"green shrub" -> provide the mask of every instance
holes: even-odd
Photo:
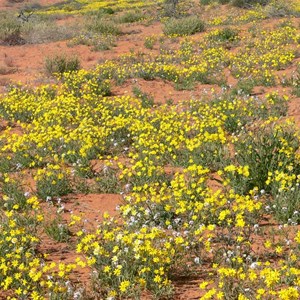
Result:
[[[20,45],[25,43],[25,41],[21,36],[21,25],[19,21],[13,16],[9,14],[0,14],[0,43],[7,45]]]
[[[116,12],[112,9],[114,8],[109,7],[105,7],[99,10],[101,11],[98,12],[105,14],[111,15],[115,13]]]
[[[36,44],[54,41],[62,40],[66,40],[71,38],[78,34],[78,24],[70,24],[66,26],[57,25],[55,22],[56,18],[52,16],[36,15],[27,14],[28,20],[27,22],[23,21],[10,13],[6,14],[0,13],[0,43],[7,45],[21,45],[27,43],[32,44]]]
[[[130,11],[123,14],[118,18],[118,22],[123,23],[132,23],[137,22],[143,19],[144,17],[144,15],[140,12],[134,11]]]
[[[254,86],[255,88],[255,84],[254,80],[248,79],[240,79],[236,86],[231,89],[232,96],[233,95],[249,95],[252,93]]]
[[[299,71],[300,71],[299,69],[296,74],[291,78],[291,81],[293,88],[292,92],[294,96],[300,97],[300,75]]]
[[[111,48],[116,46],[116,37],[111,35],[104,35],[94,34],[84,33],[84,34],[77,36],[67,43],[69,47],[72,47],[76,45],[82,45],[91,46],[93,51],[101,51],[110,50]]]
[[[293,3],[290,2],[292,1],[277,0],[273,0],[269,2],[264,9],[265,12],[268,17],[283,17],[291,15],[295,16],[299,16],[299,12],[297,12]]]
[[[77,25],[71,25],[65,26],[57,25],[54,20],[49,18],[48,19],[44,18],[36,17],[29,22],[23,24],[22,29],[22,35],[26,41],[26,43],[33,44],[38,44],[62,40],[67,40],[72,38],[78,34],[78,29]]]
[[[8,0],[8,2],[13,3],[21,3],[25,1],[23,0]]]
[[[78,1],[70,1],[70,2],[64,5],[62,9],[67,12],[79,11],[84,5],[85,4],[83,4]]]
[[[298,224],[300,223],[300,214],[298,213],[300,210],[300,193],[299,182],[293,184],[286,187],[287,188],[277,190],[275,195],[269,201],[269,207],[271,207],[271,210],[277,220],[285,224],[290,222],[294,222]]]
[[[212,3],[212,0],[200,0],[200,4],[203,5],[208,5]]]
[[[152,36],[154,35],[147,37],[146,37],[144,42],[144,46],[148,49],[153,49],[154,45],[155,44],[157,40],[156,36]]]
[[[98,34],[107,35],[119,35],[121,32],[120,28],[117,25],[111,21],[106,20],[102,18],[96,17],[94,17],[87,21],[86,27],[87,31],[90,31]]]
[[[220,43],[230,44],[234,42],[237,42],[239,39],[238,31],[232,28],[228,27],[219,30],[215,33],[208,36],[208,39],[215,42]]]
[[[187,18],[179,19],[173,19],[175,18],[170,19],[166,22],[163,30],[166,35],[175,36],[182,36],[191,35],[199,32],[203,32],[205,30],[205,26],[203,22],[196,16],[192,16]]]
[[[218,36],[219,40],[224,41],[233,41],[237,39],[238,38],[238,34],[237,30],[230,28],[225,28],[221,30]]]
[[[68,224],[64,224],[62,219],[59,215],[59,217],[54,219],[55,220],[50,221],[46,224],[45,225],[45,231],[47,235],[55,241],[60,242],[68,242],[71,237],[71,233],[67,225]]]
[[[265,5],[269,3],[269,0],[233,0],[232,4],[237,7],[246,8],[250,8],[258,4],[263,5]]]
[[[144,93],[139,87],[135,86],[132,89],[133,94],[138,98],[141,100],[141,104],[143,108],[148,108],[153,107],[154,103],[154,100],[152,96],[147,94],[148,93]]]
[[[97,174],[96,181],[96,188],[98,193],[107,193],[105,194],[114,193],[119,193],[121,189],[120,184],[117,177],[117,173],[115,169],[108,167],[104,166],[102,170]]]
[[[255,187],[259,189],[265,189],[268,193],[272,187],[271,185],[266,186],[266,184],[269,174],[276,171],[285,172],[289,166],[294,166],[294,170],[297,175],[299,170],[299,165],[296,156],[296,151],[299,147],[299,142],[294,127],[275,127],[272,128],[261,127],[259,133],[255,133],[251,132],[240,137],[235,146],[236,154],[235,158],[239,166],[249,166],[249,171],[250,175],[246,180],[243,187],[238,186],[241,179],[240,175],[236,176],[235,180],[231,180],[234,186],[233,187],[236,191],[244,193],[249,191]]]
[[[17,205],[18,209],[25,209],[30,206],[28,205],[26,196],[25,196],[23,188],[18,181],[12,180],[7,182],[3,181],[1,185],[1,192],[3,195],[1,196],[0,207],[9,210],[13,209],[14,206]]]
[[[45,63],[45,68],[47,73],[51,75],[51,74],[58,73],[62,74],[62,73],[75,71],[79,70],[80,66],[80,62],[78,58],[76,57],[68,58],[64,55],[56,55],[58,56],[50,57],[46,58]]]
[[[164,13],[166,17],[174,17],[177,13],[177,7],[179,0],[165,0],[164,3]]]
[[[44,200],[55,198],[66,195],[72,192],[73,190],[72,188],[69,174],[65,171],[61,170],[53,170],[49,168],[45,172],[45,168],[42,175],[38,176],[36,183],[37,191],[37,196]],[[48,172],[48,174],[45,173]]]

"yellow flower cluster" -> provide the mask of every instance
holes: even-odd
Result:
[[[56,263],[47,261],[47,256],[42,253],[37,254],[40,241],[38,227],[43,223],[43,216],[41,213],[39,203],[37,197],[33,196],[26,199],[26,208],[21,210],[15,205],[12,210],[7,210],[1,213],[0,262],[0,285],[1,291],[7,291],[12,296],[7,299],[20,299],[24,298],[37,299],[45,299],[43,290],[46,290],[48,294],[53,296],[68,295],[68,287],[66,284],[70,273],[76,268],[75,264]]]
[[[99,0],[81,0],[77,1],[77,5],[70,5],[66,4],[61,6],[51,6],[39,12],[41,14],[78,14],[78,13],[82,14],[97,11],[97,10],[110,8],[118,11],[123,10],[135,8],[146,8],[154,5],[158,3],[162,2],[162,0],[156,1],[146,0],[148,1],[132,0],[105,0],[107,1]]]
[[[188,268],[195,273],[206,268],[210,270],[205,279],[201,278],[202,299],[299,299],[300,269],[297,260],[300,254],[300,235],[295,226],[300,223],[300,163],[298,151],[300,139],[293,123],[280,117],[286,116],[288,97],[272,91],[259,97],[249,95],[255,85],[276,83],[276,72],[291,65],[297,55],[298,29],[285,22],[281,27],[252,29],[252,35],[238,30],[214,28],[203,35],[202,41],[185,37],[174,48],[146,54],[129,53],[115,60],[108,60],[89,71],[84,70],[57,75],[57,83],[32,89],[20,86],[10,87],[0,102],[1,121],[0,144],[0,222],[0,289],[10,294],[12,299],[61,299],[76,298],[68,280],[75,267],[89,267],[92,271],[95,294],[110,298],[139,298],[146,290],[158,298],[171,297],[173,291],[172,275],[183,272]],[[73,192],[91,192],[121,194],[124,200],[115,219],[106,214],[94,229],[80,228],[71,238],[74,248],[85,259],[77,258],[70,264],[48,262],[39,246],[47,229],[40,201],[45,200],[54,207],[64,201],[60,197]],[[133,92],[134,96],[112,96],[111,87],[131,78],[150,80],[160,79],[171,82],[179,89],[191,87],[198,82],[220,84],[220,91],[209,93],[203,89],[203,97],[172,103],[159,104],[154,101],[145,103],[144,91]],[[82,12],[110,6],[115,9],[152,5],[153,1],[76,1],[82,5]],[[34,196],[24,195],[21,179],[25,173],[34,179]],[[81,217],[72,216],[63,224],[50,223],[54,234],[56,229],[69,227],[81,222]],[[238,22],[264,18],[264,15],[249,10]],[[228,72],[240,80],[236,86],[229,87],[226,81]],[[64,215],[64,205],[57,209],[60,218]],[[214,19],[210,25],[220,24],[221,19]]]

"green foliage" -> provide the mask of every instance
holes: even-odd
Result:
[[[238,31],[229,27],[227,27],[222,29],[221,29],[218,34],[213,36],[212,38],[219,41],[224,42],[232,42],[238,39]]]
[[[98,193],[109,194],[118,193],[121,191],[120,184],[117,177],[117,172],[116,170],[112,168],[107,166],[103,166],[102,170],[97,174],[96,179],[96,189]]]
[[[21,36],[21,23],[12,15],[8,13],[1,13],[0,16],[0,43],[4,44],[5,45],[20,45],[25,43],[24,39]]]
[[[179,2],[179,0],[165,0],[164,3],[164,10],[165,16],[170,17],[174,17],[176,15],[177,11],[177,6]]]
[[[19,209],[23,210],[28,207],[27,200],[27,198],[22,188],[19,184],[19,183],[13,180],[11,180],[7,182],[3,182],[1,187],[2,199],[0,198],[1,199],[0,206],[5,208],[5,210]]]
[[[275,196],[269,200],[269,206],[272,212],[277,220],[286,224],[290,223],[291,225],[300,224],[300,194],[299,181],[293,185],[291,185],[282,189],[277,190]]]
[[[74,164],[73,162],[74,173],[75,175],[80,177],[83,178],[93,178],[94,176],[95,175],[89,160],[82,158],[83,159],[78,159]]]
[[[60,25],[56,24],[56,20],[53,17],[34,15],[29,21],[22,24],[22,36],[26,42],[26,43],[31,44],[38,44],[50,42],[70,39],[77,35],[80,25],[72,23],[67,25]]]
[[[262,127],[255,135],[251,132],[241,136],[235,144],[236,156],[236,160],[239,165],[245,166],[249,166],[250,176],[244,180],[248,181],[241,192],[245,193],[256,187],[259,189],[264,189],[270,192],[271,186],[265,186],[270,172],[274,172],[277,170],[284,171],[291,165],[295,166],[295,168],[299,168],[298,165],[295,152],[299,146],[299,141],[293,128],[283,127],[268,128]],[[241,177],[237,175],[237,181]],[[239,185],[235,184],[235,188]]]
[[[230,160],[229,151],[227,146],[223,145],[219,142],[207,142],[192,151],[188,151],[187,149],[180,149],[177,151],[175,151],[176,158],[171,162],[175,166],[188,167],[190,164],[190,160],[197,164],[207,168],[214,172],[224,167]]]
[[[143,19],[144,17],[144,16],[141,12],[137,11],[128,11],[119,16],[117,20],[121,23],[132,23],[137,22]]]
[[[113,9],[110,7],[105,7],[101,9],[100,8],[100,12],[105,14],[112,15],[115,13],[114,9]]]
[[[163,30],[166,35],[173,36],[183,36],[192,35],[197,33],[202,32],[206,29],[205,28],[204,22],[199,19],[199,17],[195,16],[190,16],[192,17],[188,17],[180,19],[176,19],[172,18],[170,19],[166,22]]]
[[[212,0],[200,0],[200,4],[204,5],[208,5],[212,3]]]
[[[66,72],[71,72],[79,70],[80,66],[80,62],[78,58],[76,57],[67,58],[65,55],[57,55],[55,56],[46,58],[45,63],[45,69],[48,74],[51,75],[56,74],[54,73],[62,74]]]
[[[235,87],[233,87],[231,91],[232,95],[249,95],[252,93],[254,86],[255,88],[255,83],[253,80],[249,79],[245,79],[243,80],[239,80],[239,81]]]
[[[293,79],[293,91],[292,91],[295,96],[300,97],[300,78],[298,75],[297,77]]]
[[[148,49],[153,49],[155,42],[156,44],[157,38],[154,36],[148,36],[150,37],[146,37],[144,42],[144,46]]]
[[[121,33],[121,31],[119,27],[112,21],[110,21],[100,17],[91,17],[87,20],[86,27],[87,31],[99,34],[106,35],[114,35],[112,36],[120,35]]]
[[[148,95],[148,94],[143,92],[139,87],[135,86],[132,89],[133,94],[138,98],[141,100],[141,104],[143,108],[146,108],[153,107],[154,103],[154,101],[153,97]]]
[[[32,15],[30,14],[27,16],[28,20],[26,21],[22,21],[21,18],[16,18],[16,16],[9,13],[4,14],[0,13],[0,43],[7,45],[21,45],[26,43],[29,44],[37,44],[44,43],[52,41],[64,40],[69,39],[73,37],[77,34],[78,30],[78,24],[68,24],[68,26],[58,25],[55,23],[55,19],[53,16],[41,15]]]
[[[42,173],[43,174],[38,175],[36,179],[37,193],[38,197],[45,200],[50,198],[62,196],[66,195],[72,192],[72,188],[69,176],[70,175],[65,172],[60,170],[52,169],[44,169]]]
[[[110,50],[111,48],[116,46],[116,37],[112,35],[107,35],[91,34],[87,32],[84,33],[72,39],[68,44],[68,46],[72,47],[76,45],[82,45],[91,46],[94,51],[101,51]]]
[[[250,8],[258,4],[262,5],[266,5],[271,0],[233,0],[232,3],[234,6],[244,8]]]
[[[273,0],[269,2],[269,3],[264,9],[264,11],[269,18],[273,17],[277,18],[279,17],[294,16],[299,17],[299,12],[296,11],[294,4],[292,1],[278,0]]]
[[[62,217],[58,216],[53,220],[48,222],[45,226],[45,230],[46,234],[54,240],[58,242],[66,242],[70,240],[71,234],[69,229],[67,225],[63,223]]]

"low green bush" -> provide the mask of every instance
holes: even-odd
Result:
[[[200,4],[203,5],[208,5],[212,3],[212,0],[200,0]]]
[[[190,16],[192,17],[188,17],[180,19],[176,19],[172,18],[170,19],[166,22],[163,30],[166,35],[173,36],[183,36],[192,35],[199,32],[203,32],[205,29],[205,25],[203,21],[201,20],[196,16]]]
[[[79,70],[80,66],[80,62],[78,58],[76,57],[67,58],[65,55],[57,55],[55,56],[46,58],[45,62],[45,66],[46,72],[50,75],[57,73],[61,74],[66,72],[70,72]]]
[[[102,19],[104,18],[92,17],[94,18],[89,18],[91,19],[87,21],[86,26],[87,31],[99,34],[106,35],[117,35],[121,34],[121,30],[120,29],[114,22],[108,20]]]
[[[299,17],[299,13],[296,9],[295,5],[296,4],[291,1],[277,0],[272,0],[264,7],[264,11],[269,18],[275,17],[275,18],[279,17],[294,16]]]
[[[143,19],[144,17],[144,16],[141,12],[135,11],[129,11],[123,14],[118,17],[118,22],[123,23],[132,23],[137,22]]]
[[[270,0],[233,0],[232,3],[234,6],[244,8],[250,8],[258,4],[260,5],[264,5],[268,4]]]
[[[24,40],[21,36],[21,23],[13,16],[14,15],[1,13],[0,16],[0,43],[6,45],[19,45],[24,44]]]
[[[239,39],[238,31],[229,27],[227,27],[222,29],[221,29],[218,33],[210,37],[212,38],[209,39],[221,42],[231,42],[235,41]]]

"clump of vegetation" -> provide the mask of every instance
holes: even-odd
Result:
[[[68,42],[68,46],[71,47],[81,44],[82,45],[91,46],[94,51],[101,51],[110,50],[111,48],[116,46],[116,37],[112,35],[108,35],[90,34],[86,32],[74,38]]]
[[[223,5],[226,4],[227,4],[231,1],[229,0],[219,0],[219,3]]]
[[[115,12],[113,8],[109,7],[105,7],[101,9],[100,8],[100,13],[111,15],[113,15]]]
[[[171,16],[175,16],[177,11],[177,6],[179,2],[179,0],[165,0],[164,3],[164,11],[165,15],[171,17]]]
[[[108,193],[106,194],[113,193],[118,193],[121,191],[120,184],[117,177],[116,170],[112,168],[107,166],[103,166],[102,170],[97,174],[96,179],[96,189],[98,193]]]
[[[29,21],[22,24],[22,34],[27,44],[38,44],[50,42],[52,41],[67,40],[72,38],[78,34],[78,24],[70,24],[66,26],[62,25],[57,25],[54,20],[49,17],[39,16],[33,16]]]
[[[55,56],[46,58],[45,63],[45,69],[47,73],[47,74],[51,75],[56,73],[63,74],[61,73],[76,71],[80,69],[80,62],[78,58],[79,57],[71,57],[69,58],[65,56],[67,55],[57,55]]]
[[[215,0],[200,0],[200,3],[203,5],[209,5],[215,2],[213,1]],[[217,0],[218,3],[222,5],[230,3],[231,0]]]
[[[119,35],[121,34],[121,30],[114,22],[107,20],[106,20],[103,18],[96,17],[96,16],[89,19],[86,24],[86,29],[91,32],[104,35],[115,35],[113,36]]]
[[[276,17],[294,16],[299,16],[299,12],[297,12],[296,8],[293,2],[292,1],[276,0],[272,0],[268,3],[269,4],[265,6],[264,11],[268,17]]]
[[[223,42],[231,42],[236,40],[237,38],[238,40],[238,31],[229,27],[227,27],[222,29],[218,32],[219,33],[215,35],[215,39],[216,39]]]
[[[211,4],[212,0],[200,0],[200,4],[204,5],[208,5]]]
[[[134,86],[132,90],[133,94],[138,98],[141,100],[141,104],[143,108],[146,108],[153,107],[154,103],[154,100],[152,96],[147,94],[148,93],[143,92],[139,87],[135,86]]]
[[[205,30],[205,25],[203,21],[198,18],[200,17],[195,16],[191,16],[186,18],[178,19],[172,18],[166,22],[163,30],[166,35],[171,36],[185,36],[192,35],[197,33],[202,32]]]
[[[1,15],[0,13],[0,43],[4,44],[5,45],[21,45],[25,43],[25,40],[22,38],[21,33],[21,23],[15,18],[10,14],[6,14],[2,13]]]
[[[155,35],[151,35],[153,36],[146,37],[144,42],[144,46],[148,49],[153,49],[154,45],[156,42],[157,41],[157,37]]]
[[[8,0],[8,2],[13,3],[21,3],[25,1],[23,0]]]
[[[234,6],[242,8],[250,8],[258,4],[263,5],[264,5],[268,4],[270,0],[233,0],[232,3]]]
[[[35,178],[37,183],[37,193],[40,198],[46,200],[50,198],[63,196],[68,194],[68,193],[72,192],[72,186],[71,186],[69,173],[67,170],[63,170],[59,165],[53,165],[49,164],[47,168],[40,169]]]
[[[137,22],[143,19],[144,17],[144,16],[141,12],[137,11],[129,11],[124,13],[118,17],[118,22],[123,23],[132,23]]]
[[[50,16],[36,15],[32,13],[24,13],[22,10],[17,17],[9,13],[7,14],[0,14],[0,43],[11,46],[15,45],[32,44],[38,44],[53,41],[64,40],[69,39],[73,37],[77,34],[78,30],[78,26],[75,24],[70,24],[67,26],[60,26],[55,23],[53,17]]]
[[[50,221],[45,224],[45,230],[46,234],[50,237],[55,241],[60,242],[68,242],[71,236],[70,230],[69,229],[67,225],[63,223],[63,221],[60,215],[59,214],[56,218]]]

